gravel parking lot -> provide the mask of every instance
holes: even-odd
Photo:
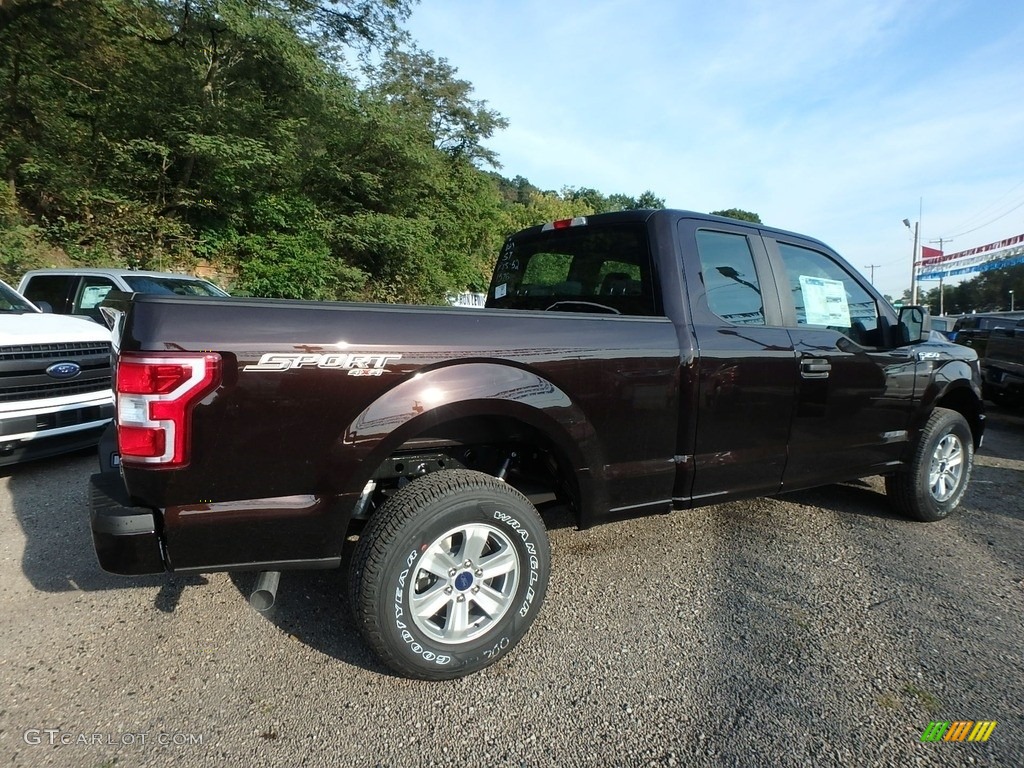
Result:
[[[96,565],[88,530],[85,484],[96,457],[80,454],[0,471],[0,764],[20,766],[605,766],[1024,765],[1024,418],[995,411],[964,507],[954,519],[926,526],[890,515],[878,479],[789,495],[613,524],[578,533],[560,510],[549,512],[554,566],[547,603],[529,635],[509,657],[471,678],[443,683],[412,682],[389,675],[366,651],[347,614],[341,572],[284,574],[275,615],[259,616],[246,605],[253,574],[125,579],[104,574]],[[929,721],[993,720],[999,723],[985,743],[920,742]]]

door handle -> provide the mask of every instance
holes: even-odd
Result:
[[[801,361],[800,369],[801,377],[807,379],[824,379],[828,377],[832,367],[829,361],[825,359],[808,358]]]

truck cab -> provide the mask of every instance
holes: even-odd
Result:
[[[487,307],[642,316],[668,316],[676,327],[680,352],[676,484],[671,498],[677,508],[799,488],[861,475],[885,474],[899,467],[913,438],[936,402],[951,397],[980,443],[983,423],[976,356],[929,333],[927,314],[920,308],[895,309],[858,273],[830,247],[808,236],[746,222],[680,211],[618,213],[562,221],[529,229],[510,238],[499,257],[487,302]]]

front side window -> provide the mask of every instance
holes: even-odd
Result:
[[[24,296],[34,303],[44,302],[48,303],[54,312],[60,314],[68,314],[68,297],[73,283],[77,281],[77,277],[61,275],[45,274],[41,275],[32,275],[24,289]]]
[[[100,305],[107,295],[114,287],[113,282],[105,278],[91,277],[85,277],[82,282],[76,303],[77,311],[89,313]]]
[[[806,248],[778,242],[779,251],[786,269],[789,285],[795,308],[797,324],[827,328],[841,332],[860,345],[872,346],[872,336],[877,332],[879,314],[876,301],[860,282],[824,253]]]
[[[754,264],[752,252],[747,237],[741,234],[701,230],[697,234],[697,246],[708,305],[712,312],[729,323],[747,325],[765,325],[765,318],[761,290]]]

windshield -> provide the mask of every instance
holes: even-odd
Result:
[[[125,275],[123,279],[130,287],[135,292],[150,294],[173,294],[191,296],[216,296],[223,297],[230,295],[213,284],[204,280],[185,277],[170,277],[146,275]]]
[[[0,280],[0,312],[11,313],[37,313],[38,310],[11,288]]]
[[[646,230],[641,222],[609,225],[584,225],[548,230],[512,238],[506,242],[499,256],[486,305],[496,308],[590,312],[636,315],[652,315],[657,313]]]

